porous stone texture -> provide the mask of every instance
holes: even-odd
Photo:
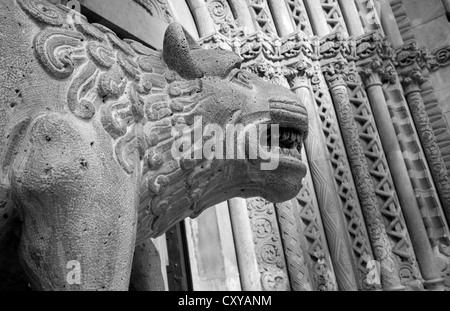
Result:
[[[42,0],[7,0],[0,3],[0,44],[3,48],[0,65],[0,214],[0,288],[18,288],[38,290],[96,290],[161,289],[160,268],[154,248],[149,239],[158,236],[183,218],[197,216],[207,208],[231,198],[261,196],[273,202],[282,202],[293,198],[299,192],[306,170],[299,153],[301,144],[307,135],[308,121],[306,109],[294,94],[285,88],[268,83],[256,76],[240,69],[240,59],[232,52],[202,51],[191,37],[176,23],[170,25],[166,32],[163,52],[156,52],[132,40],[121,41],[110,29],[98,24],[89,24],[83,16],[75,14],[61,5],[57,6]],[[246,126],[262,124],[279,124],[291,137],[280,156],[278,168],[270,171],[261,170],[262,159],[222,159],[201,157],[195,160],[175,156],[172,149],[182,130],[195,134],[200,124],[193,122],[201,115],[203,128],[195,141],[209,142],[213,135],[202,135],[206,125],[215,124],[224,129],[228,123]],[[234,150],[243,143],[247,153],[258,147],[255,142],[234,140]],[[74,261],[79,264],[79,280],[70,278]],[[196,153],[195,149],[181,150]]]
[[[161,269],[161,262],[159,253],[152,241],[150,239],[147,241],[135,247],[135,255],[133,259],[133,266],[130,279],[130,291],[164,291],[164,281]]]

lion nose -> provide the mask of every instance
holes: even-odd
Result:
[[[307,115],[307,111],[305,106],[293,93],[292,95],[294,96],[277,96],[269,98],[269,105],[270,109],[280,109],[304,115]]]

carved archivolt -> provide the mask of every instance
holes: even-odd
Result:
[[[174,21],[174,19],[167,3],[167,0],[133,0],[137,3],[143,7],[152,15],[160,18],[170,23],[170,22]]]
[[[325,73],[331,89],[335,84],[345,85],[348,95],[338,92],[333,95],[335,105],[347,96],[352,105],[340,112],[343,118],[348,117],[352,122],[357,121],[358,125],[354,134],[361,140],[363,149],[357,152],[362,154],[361,163],[368,163],[369,177],[375,190],[373,202],[369,204],[381,212],[382,220],[375,225],[388,228],[387,235],[392,242],[398,268],[404,284],[419,279],[420,275],[412,248],[408,246],[410,242],[401,210],[378,135],[377,130],[360,77],[366,69],[377,73],[386,81],[395,83],[396,71],[411,66],[416,66],[431,71],[436,70],[448,61],[447,56],[448,51],[444,48],[434,55],[412,43],[398,50],[394,50],[388,41],[377,32],[371,33],[358,38],[348,38],[345,28],[339,27],[339,20],[343,20],[340,11],[335,8],[337,1],[322,1],[323,8],[330,17],[336,17],[329,26],[340,30],[319,40],[305,36],[301,31],[281,39],[271,37],[261,32],[237,39],[216,35],[202,39],[202,45],[208,48],[215,48],[233,50],[244,59],[244,67],[269,81],[288,87],[293,79],[299,79],[304,71],[304,66],[311,68],[314,61],[320,61],[322,68],[327,67]],[[326,114],[321,114],[323,134],[331,139],[334,146],[337,139],[335,135],[331,136]],[[363,185],[342,195],[342,199],[352,192],[358,193],[356,200],[361,200],[361,196],[368,188]],[[361,260],[358,268],[361,272],[361,286],[364,286],[367,261]],[[370,246],[368,252],[354,248],[354,253],[357,258],[370,258]],[[360,240],[364,235],[364,220],[362,223],[358,239],[354,232],[349,231],[350,239]],[[439,127],[443,122],[435,122],[431,136],[440,135],[444,130]],[[432,113],[434,122],[435,116],[442,115],[431,110],[436,106],[430,97],[427,107],[434,106],[425,112],[429,115]],[[422,83],[422,94],[433,94],[427,83]],[[313,87],[318,84],[317,74],[310,77]],[[349,165],[342,159],[335,162],[337,173],[339,165]],[[297,10],[295,1],[287,1],[289,8]],[[320,113],[324,107],[320,99],[316,98]],[[359,165],[349,163],[352,170],[358,172]],[[396,286],[395,280],[385,280],[385,284]],[[361,66],[369,61],[373,61],[370,68]],[[346,67],[346,63],[357,64],[357,67]],[[323,96],[315,87],[316,97]],[[378,250],[375,257],[383,255]],[[442,145],[439,149],[444,150],[446,146]],[[343,128],[343,120],[338,123]],[[394,222],[402,226],[393,226]],[[372,235],[372,226],[368,235]],[[366,226],[370,227],[366,218]],[[440,137],[439,142],[446,138]],[[337,179],[337,184],[343,184]],[[315,70],[321,71],[320,66]],[[345,219],[351,223],[352,219]],[[351,143],[349,149],[354,147]]]

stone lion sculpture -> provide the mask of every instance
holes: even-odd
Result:
[[[299,153],[307,132],[307,114],[305,108],[289,90],[266,82],[240,68],[240,58],[232,52],[201,49],[179,24],[171,24],[165,34],[163,52],[156,52],[135,41],[121,40],[109,29],[101,25],[88,23],[82,15],[76,15],[76,22],[69,18],[74,12],[62,6],[55,6],[44,0],[5,0],[0,3],[1,56],[0,65],[0,289],[65,290],[150,290],[158,277],[156,268],[148,268],[155,252],[151,240],[184,218],[198,216],[203,210],[230,198],[261,196],[274,203],[292,199],[298,192],[306,170]],[[171,148],[177,136],[174,126],[181,124],[193,128],[195,116],[202,116],[203,125],[210,124],[280,124],[280,153],[279,167],[271,171],[260,170],[261,159],[174,158]],[[68,262],[80,262],[81,282],[68,282]]]

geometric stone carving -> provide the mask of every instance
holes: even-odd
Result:
[[[331,262],[330,253],[326,242],[326,238],[314,189],[309,169],[303,181],[303,185],[294,203],[299,209],[300,224],[304,238],[304,243],[307,256],[304,261],[308,263],[309,268],[309,272],[314,290],[330,291],[334,291],[338,289]]]
[[[410,110],[416,126],[418,134],[423,146],[425,155],[426,155],[432,175],[434,179],[437,190],[441,199],[443,209],[448,221],[450,218],[450,178],[435,137],[431,124],[430,119],[426,111],[425,105],[422,96],[420,86],[424,81],[421,69],[417,68],[410,71],[400,72],[401,79]]]
[[[402,152],[408,172],[427,232],[432,247],[437,249],[440,254],[436,255],[437,257],[442,276],[445,278],[450,271],[450,236],[449,231],[438,195],[424,153],[405,99],[402,94],[401,86],[397,83],[391,86],[388,82],[384,84],[384,89],[387,95],[387,104],[396,133]]]
[[[270,36],[273,35],[277,35],[277,33],[273,20],[267,1],[268,0],[248,0],[249,9],[254,19],[257,23],[260,31]]]
[[[326,79],[330,86],[330,90],[336,111],[340,124],[352,172],[360,199],[361,205],[368,229],[375,257],[381,263],[381,281],[384,289],[398,290],[403,288],[400,283],[400,277],[398,273],[393,247],[388,239],[388,230],[392,231],[392,227],[385,227],[383,222],[384,218],[379,208],[379,203],[376,186],[378,184],[376,179],[371,178],[373,173],[366,159],[365,152],[367,148],[363,143],[360,136],[360,126],[354,114],[354,108],[355,98],[350,95],[351,89],[348,85],[347,76],[350,72],[348,64],[343,61],[337,61],[322,68]],[[364,101],[358,101],[360,105]],[[351,77],[356,76],[352,73]],[[353,97],[353,104],[351,99]]]
[[[406,284],[421,278],[417,265],[407,229],[398,200],[393,183],[392,179],[378,134],[376,125],[372,115],[367,96],[359,76],[354,67],[351,67],[350,72],[347,76],[346,82],[349,92],[349,97],[353,110],[354,118],[358,127],[360,140],[364,149],[364,152],[374,186],[378,204],[388,235],[393,246],[393,252],[396,256],[398,263],[402,284]]]
[[[423,78],[420,84],[421,93],[434,135],[447,169],[450,170],[450,129],[449,129],[441,108],[442,103],[439,103],[429,76],[429,72],[439,70],[440,67],[446,65],[446,49],[443,49],[435,55],[431,54],[425,49],[419,47],[417,42],[413,41],[397,49],[394,61],[398,71],[407,73],[417,66],[422,69]]]
[[[338,285],[341,290],[349,291],[358,289],[355,273],[354,260],[352,260],[350,246],[342,213],[342,203],[339,198],[337,191],[337,187],[334,183],[330,160],[326,156],[327,152],[326,147],[316,111],[314,98],[309,86],[309,82],[307,78],[310,75],[307,63],[301,61],[297,66],[299,73],[295,74],[289,76],[290,80],[291,88],[308,109],[310,125],[308,135],[308,137],[305,142],[305,150],[308,155],[309,161],[308,161],[319,207],[320,212],[330,251],[332,261]]]
[[[320,5],[326,15],[329,29],[341,29],[340,32],[330,35],[320,46],[316,45],[313,38],[304,38],[295,34],[280,39],[258,34],[236,41],[227,41],[226,45],[243,57],[246,68],[269,81],[286,86],[286,81],[290,82],[295,71],[293,63],[304,55],[307,60],[321,60],[321,65],[326,66],[330,59],[343,57],[350,62],[350,70],[344,81],[352,111],[353,118],[357,126],[357,135],[363,150],[364,162],[368,167],[374,197],[366,200],[362,207],[363,213],[359,210],[359,203],[347,205],[349,198],[361,196],[361,187],[343,182],[341,165],[355,169],[355,159],[348,165],[345,153],[338,154],[343,145],[340,138],[338,124],[332,125],[326,118],[336,120],[335,116],[322,108],[321,98],[324,93],[318,91],[312,78],[312,84],[315,96],[320,125],[331,160],[335,189],[346,191],[339,193],[346,225],[358,229],[354,231],[347,227],[350,241],[360,241],[356,237],[356,232],[362,233],[365,240],[370,236],[373,246],[377,244],[372,239],[376,238],[373,232],[365,233],[364,221],[360,220],[356,227],[352,222],[352,217],[363,214],[366,218],[375,206],[381,212],[383,224],[393,248],[393,252],[399,264],[399,274],[402,284],[414,286],[416,280],[420,281],[421,277],[396,191],[369,102],[359,75],[352,62],[360,62],[377,53],[382,54],[383,59],[393,59],[398,68],[407,67],[416,57],[420,66],[429,70],[436,70],[440,64],[424,51],[420,51],[415,55],[416,48],[412,45],[394,53],[378,32],[355,40],[346,36],[346,28],[341,27],[339,23],[346,25],[337,1],[321,1]],[[441,135],[439,140],[441,151],[448,147],[442,126],[442,114],[435,109],[437,102],[431,95],[435,92],[425,82],[422,86],[422,96],[427,96],[427,113],[433,117],[429,120],[433,123],[435,135]],[[367,243],[369,252],[367,257],[362,249],[352,248],[355,258],[365,258],[357,263],[359,287],[364,287],[365,273],[367,273],[367,260],[371,260],[369,243]],[[286,2],[296,27],[305,27],[306,19],[301,19],[303,1],[291,1]],[[370,25],[368,20],[364,21],[367,29],[380,26],[372,1],[364,0],[358,2],[361,13],[373,16],[378,24]],[[439,206],[434,206],[432,215],[424,220],[430,222],[432,217],[436,223],[428,226],[437,232],[439,227],[446,228],[445,220],[436,215]],[[310,154],[307,146],[313,182],[317,180],[314,164],[316,158]],[[311,185],[311,189],[315,189],[318,202],[324,193]],[[443,232],[440,244],[445,251],[446,239]],[[310,44],[311,48],[298,52],[298,47]],[[441,53],[442,63],[447,62],[444,49]],[[431,194],[431,198],[427,205],[436,199],[436,194]],[[346,94],[335,92],[333,99]],[[345,129],[345,136],[350,137],[349,129]],[[312,11],[311,3],[307,2],[308,10]],[[400,146],[404,152],[405,145],[402,141]],[[373,224],[365,224],[369,227],[374,228]],[[321,210],[324,204],[318,203]],[[429,189],[433,189],[432,180]],[[411,160],[415,164],[419,165],[417,161]],[[397,285],[394,279],[393,288]],[[384,288],[392,287],[383,284]],[[394,131],[398,132],[397,124]],[[419,189],[413,184],[414,190]],[[378,254],[372,254],[377,259]],[[373,37],[377,43],[373,44]]]
[[[288,267],[290,283],[293,291],[311,291],[312,289],[308,268],[303,255],[301,236],[303,235],[300,227],[298,209],[294,202],[289,201],[287,202],[275,204],[276,212],[279,224],[286,260]]]
[[[326,88],[325,82],[321,72],[314,71],[315,76],[312,80],[317,110],[326,142],[327,149],[329,153],[334,173],[333,175],[339,190],[338,193],[342,203],[342,211],[345,217],[346,224],[359,274],[358,275],[359,287],[364,290],[368,290],[373,289],[373,285],[367,283],[368,261],[373,255],[365,224],[354,183],[347,157],[333,105],[329,93]]]
[[[329,33],[332,33],[338,31],[346,35],[348,35],[346,24],[344,19],[339,5],[338,0],[320,0],[321,4],[329,29]]]
[[[306,9],[302,0],[285,0],[287,5],[288,5],[289,11],[294,21],[297,30],[299,30],[310,36],[314,35],[313,34],[311,27],[311,26],[308,15]]]
[[[371,58],[368,63],[359,63],[361,77],[364,82],[374,117],[378,126],[378,130],[383,147],[386,149],[386,158],[389,165],[396,191],[408,229],[422,275],[425,281],[424,285],[428,288],[438,289],[443,281],[440,277],[430,244],[429,243],[425,226],[422,222],[422,218],[419,207],[414,195],[413,188],[408,176],[405,161],[400,152],[400,146],[396,138],[395,131],[383,92],[381,78],[386,75],[382,60],[378,58]]]

